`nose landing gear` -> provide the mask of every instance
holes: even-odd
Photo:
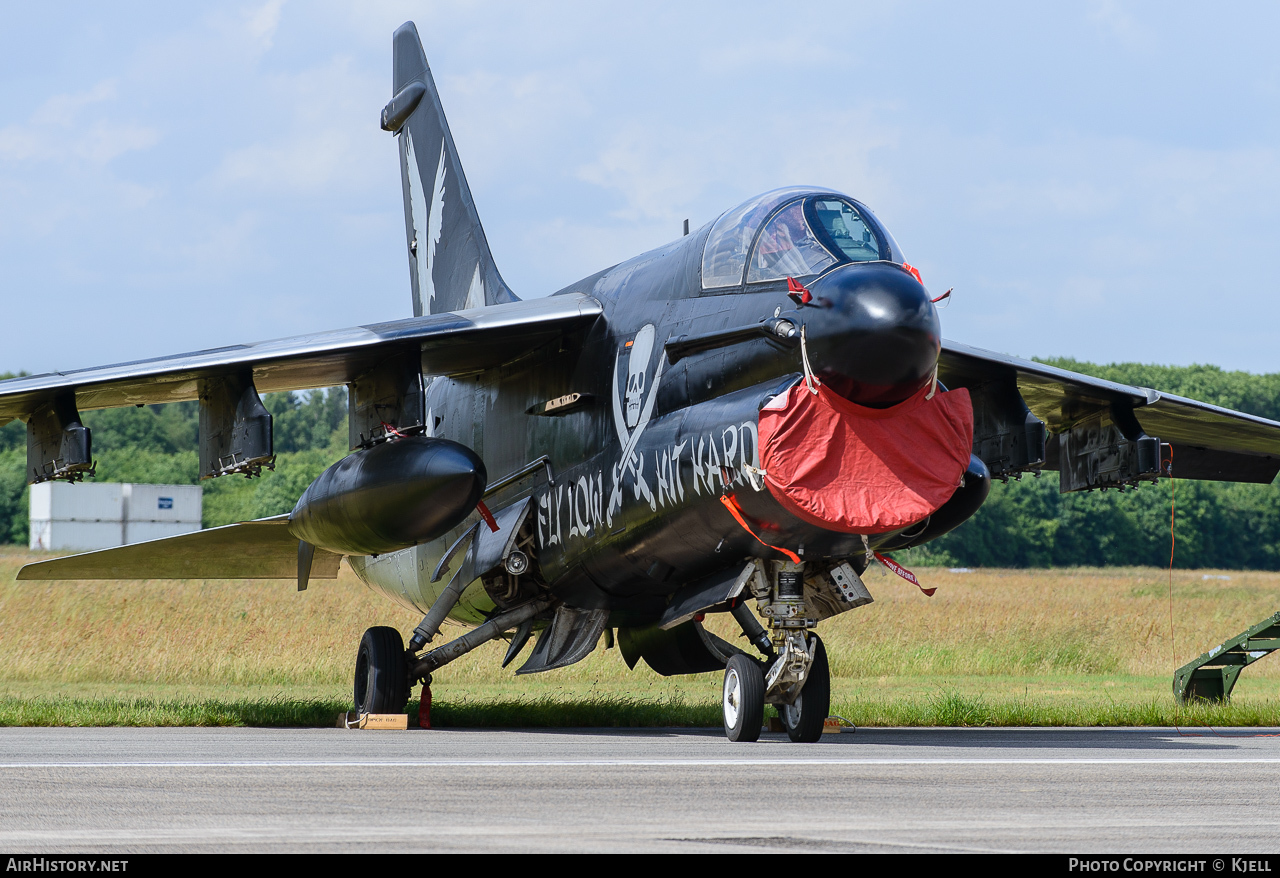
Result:
[[[829,668],[824,646],[816,634],[809,634],[814,646],[814,656],[808,672],[808,679],[801,690],[795,694],[793,702],[789,704],[783,703],[778,705],[779,716],[790,740],[794,742],[815,742],[820,739],[825,721],[830,711],[830,683]]]
[[[722,704],[724,731],[729,740],[751,742],[758,740],[762,728],[765,692],[764,677],[759,663],[745,655],[733,655],[727,664],[724,679]]]
[[[830,708],[830,673],[825,648],[817,634],[810,631],[817,623],[805,605],[803,564],[757,561],[749,584],[759,611],[769,624],[773,656],[765,671],[757,660],[744,655],[735,655],[725,669],[722,707],[726,736],[732,741],[757,741],[763,721],[763,704],[776,704],[783,725],[791,741],[812,743],[820,739]],[[744,624],[744,632],[752,636]]]

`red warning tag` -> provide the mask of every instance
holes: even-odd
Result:
[[[494,517],[483,501],[479,501],[476,507],[482,518],[492,532],[497,532],[499,528]]]
[[[767,547],[774,549],[788,557],[792,562],[798,565],[802,563],[801,558],[795,553],[787,549],[769,544],[758,536],[750,527],[745,520],[741,507],[732,494],[720,496],[720,501],[735,519],[739,525],[759,542]]]
[[[891,571],[915,585],[927,596],[932,596],[936,591],[936,587],[932,588],[926,588],[920,584],[916,576],[908,569],[900,565],[892,559],[875,551],[874,556]]]
[[[797,304],[802,306],[811,302],[813,298],[811,292],[802,284],[793,277],[787,276],[788,288],[788,296],[792,298]]]

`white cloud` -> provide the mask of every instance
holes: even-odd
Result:
[[[1156,46],[1153,32],[1139,23],[1117,0],[1094,0],[1087,16],[1088,21],[1102,31],[1115,39],[1128,49],[1146,52]]]
[[[355,156],[350,137],[338,128],[311,132],[297,132],[286,141],[270,145],[256,144],[233,151],[227,155],[215,173],[215,179],[224,184],[246,184],[254,188],[282,189],[309,192],[319,192],[339,178],[345,169],[351,167]]]
[[[545,149],[546,144],[569,125],[581,125],[592,113],[592,101],[584,92],[585,72],[576,64],[533,71],[499,72],[483,69],[474,69],[462,74],[446,73],[437,75],[437,83],[446,114],[464,160],[478,164],[506,164],[522,162]],[[520,149],[513,151],[512,144],[519,144]]]
[[[1270,258],[1257,258],[1271,247],[1264,237],[1280,217],[1280,151],[1267,147],[1190,148],[1156,140],[1074,133],[1036,142],[935,130],[928,139],[932,153],[946,157],[925,179],[910,180],[906,169],[922,164],[911,149],[889,168],[909,195],[908,229],[929,279],[957,287],[957,304],[946,313],[947,336],[987,347],[1029,354],[1072,354],[1083,359],[1182,362],[1204,358],[1203,339],[1229,334],[1218,326],[1232,314],[1247,313],[1269,321],[1276,309],[1257,292],[1280,285],[1280,271]],[[1220,350],[1212,359],[1231,366],[1275,370],[1263,348],[1241,346]],[[904,144],[918,143],[922,132],[904,135]]]
[[[217,7],[204,14],[197,40],[195,34],[174,35],[179,43],[185,44],[186,49],[202,55],[211,49],[216,49],[222,61],[248,58],[257,60],[273,48],[286,0],[267,0],[267,2],[250,4],[231,8]]]
[[[634,123],[627,125],[604,146],[591,162],[579,168],[576,175],[580,180],[614,191],[622,197],[623,205],[612,213],[618,219],[645,221],[660,219],[671,221],[687,209],[709,182],[703,171],[703,158],[712,147],[716,135],[706,132],[695,133],[666,126]]]
[[[860,108],[825,115],[819,132],[807,123],[805,108],[780,106],[765,126],[753,127],[734,122],[691,126],[684,118],[668,122],[651,119],[629,123],[601,147],[592,160],[577,169],[577,178],[622,195],[622,206],[613,211],[615,218],[645,222],[659,218],[669,224],[697,209],[719,211],[731,207],[734,202],[771,189],[791,185],[816,185],[845,191],[869,203],[889,201],[896,185],[881,166],[881,154],[897,145],[900,135],[895,126],[881,122],[876,111]]]
[[[210,176],[215,185],[260,191],[286,191],[317,194],[335,189],[349,191],[367,186],[376,175],[373,169],[378,162],[395,162],[390,136],[378,129],[376,122],[381,84],[366,73],[354,68],[348,59],[338,57],[297,73],[272,75],[259,80],[261,92],[254,96],[252,112],[271,117],[274,124],[266,128],[250,126],[243,130],[250,135],[269,134],[269,138],[228,150]]]
[[[643,222],[609,223],[585,221],[581,218],[550,217],[532,220],[523,226],[516,244],[521,252],[539,254],[538,277],[551,279],[535,287],[522,286],[514,291],[523,298],[547,295],[593,273],[675,239],[681,232],[679,224],[649,220]]]
[[[26,122],[0,128],[0,161],[55,161],[81,160],[97,165],[104,165],[126,153],[149,148],[159,140],[159,131],[153,127],[92,117],[92,110],[106,110],[98,105],[109,104],[117,99],[117,83],[111,79],[96,84],[85,92],[55,95],[45,100]]]
[[[185,235],[177,244],[175,251],[184,270],[196,267],[203,272],[211,271],[220,274],[228,270],[235,272],[240,261],[257,250],[256,241],[262,230],[262,218],[253,211],[243,211],[234,216],[211,218],[199,226],[198,234]]]
[[[699,60],[703,70],[722,77],[727,74],[748,75],[764,66],[775,66],[781,63],[802,63],[805,67],[816,71],[833,62],[846,61],[846,57],[814,39],[812,33],[785,34],[785,26],[779,32],[755,37],[746,33],[739,27],[710,39],[700,54]]]
[[[245,29],[249,37],[264,50],[271,48],[275,34],[280,22],[281,13],[286,0],[269,0],[258,8],[248,10],[244,13]]]

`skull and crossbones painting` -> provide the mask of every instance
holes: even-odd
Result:
[[[625,413],[626,427],[633,430],[639,423],[645,385],[646,374],[655,336],[655,329],[653,325],[647,324],[639,330],[629,349]]]
[[[644,475],[644,457],[635,450],[639,440],[652,415],[658,387],[666,361],[665,351],[661,354],[651,382],[646,381],[656,337],[656,328],[651,324],[646,324],[638,330],[634,338],[623,347],[627,353],[627,374],[623,396],[619,365],[621,356],[615,361],[613,388],[613,410],[615,426],[622,448],[622,455],[613,469],[613,485],[606,517],[611,526],[614,513],[621,507],[624,480],[627,475],[631,476],[636,499],[644,498],[656,510],[656,501]]]

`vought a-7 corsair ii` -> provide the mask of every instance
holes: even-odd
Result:
[[[1057,470],[1062,492],[1128,486],[1175,474],[1183,478],[1270,482],[1280,468],[1280,424],[1146,388],[1113,383],[943,340],[935,300],[888,231],[865,204],[838,192],[812,187],[783,188],[754,197],[674,241],[537,299],[520,300],[504,281],[490,252],[416,29],[407,22],[393,36],[393,94],[380,123],[398,141],[414,317],[349,329],[0,382],[0,424],[19,417],[28,425],[27,480],[78,480],[93,468],[91,438],[78,413],[90,409],[199,399],[201,477],[256,473],[273,462],[272,421],[258,394],[345,384],[349,390],[350,454],[314,480],[288,515],[27,565],[19,579],[208,578],[333,578],[342,557],[369,586],[422,617],[407,646],[394,628],[370,628],[358,646],[354,706],[362,713],[403,712],[412,689],[482,642],[509,639],[504,666],[528,651],[516,673],[551,671],[580,661],[603,641],[665,676],[724,670],[723,727],[733,741],[758,737],[766,704],[775,704],[792,741],[815,741],[830,710],[830,671],[818,629],[826,619],[872,600],[860,576],[873,563],[898,567],[885,553],[926,543],[959,526],[983,504],[992,480]],[[729,613],[744,636],[728,643],[702,626],[710,613]],[[451,642],[438,641],[446,617],[475,627]]]

